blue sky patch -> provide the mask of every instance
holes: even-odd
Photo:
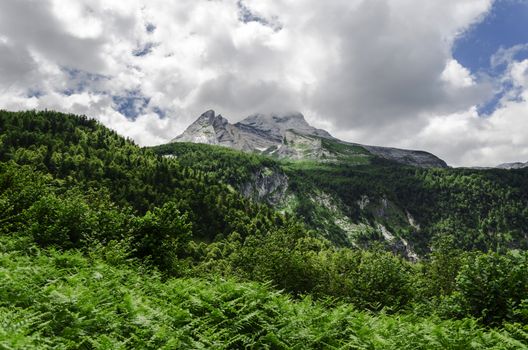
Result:
[[[491,64],[491,57],[501,49],[506,49],[520,44],[524,44],[528,43],[528,0],[497,0],[490,12],[481,22],[473,26],[455,42],[453,53],[454,58],[473,73],[485,71],[493,74],[493,68]]]
[[[506,71],[509,62],[521,60],[528,58],[528,0],[496,0],[491,10],[483,20],[469,28],[455,43],[453,49],[453,57],[476,76],[484,76],[493,78],[501,82],[496,87],[497,94],[490,100],[478,107],[479,113],[483,115],[488,115],[494,112],[499,106],[500,100],[506,96],[515,98],[515,88],[510,82],[502,82],[501,78]]]
[[[155,31],[157,27],[152,23],[147,23],[145,27],[146,32],[150,34],[154,32]]]
[[[261,24],[272,28],[276,31],[280,31],[283,27],[275,21],[271,21],[252,12],[250,8],[243,3],[243,1],[239,0],[237,4],[239,11],[239,20],[244,23],[256,22]]]
[[[126,95],[116,95],[111,97],[114,103],[114,108],[123,115],[130,119],[135,120],[144,110],[148,105],[151,99],[142,95],[139,90],[132,90],[130,91],[126,91]]]
[[[145,56],[146,55],[150,53],[155,46],[155,44],[150,42],[145,45],[144,46],[133,51],[133,55],[137,57]]]

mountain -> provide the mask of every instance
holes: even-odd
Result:
[[[503,169],[518,169],[527,168],[528,166],[528,162],[524,163],[520,162],[515,162],[513,163],[504,163],[497,166],[496,168]]]
[[[237,123],[232,124],[224,117],[216,114],[212,109],[204,113],[181,134],[172,140],[172,142],[187,142],[226,146],[227,147],[248,152],[255,152],[281,158],[294,159],[299,160],[304,159],[334,161],[344,157],[355,157],[358,162],[367,157],[378,157],[404,164],[427,168],[447,168],[447,163],[432,154],[426,152],[374,146],[369,146],[341,141],[331,136],[327,131],[315,128],[307,123],[302,113],[293,113],[281,115],[273,114],[254,114]]]
[[[499,247],[524,247],[528,233],[528,177],[525,171],[505,172],[499,169],[479,170],[447,167],[444,162],[429,153],[363,145],[340,141],[325,131],[311,127],[301,114],[277,115],[253,115],[234,125],[212,111],[208,111],[171,143],[151,148],[156,153],[165,157],[176,158],[180,164],[203,172],[230,186],[255,202],[268,204],[283,213],[297,217],[320,235],[339,246],[369,247],[376,242],[411,259],[418,259],[429,252],[434,241],[441,235],[453,235],[460,248],[487,250]]]
[[[23,167],[30,165],[40,173],[53,175],[58,182],[40,186],[44,192],[56,186],[65,186],[59,192],[70,198],[75,193],[63,193],[75,183],[84,191],[104,190],[111,200],[118,205],[132,209],[142,215],[172,201],[186,216],[195,238],[206,242],[235,233],[243,238],[282,225],[281,215],[291,218],[338,246],[368,247],[376,243],[414,260],[430,252],[433,242],[441,235],[452,235],[461,249],[493,250],[505,247],[526,248],[528,240],[528,168],[513,171],[415,167],[395,162],[373,154],[363,147],[339,142],[319,130],[311,128],[301,117],[283,118],[277,123],[276,118],[255,117],[252,127],[266,130],[265,136],[293,133],[299,138],[281,145],[304,158],[268,156],[260,152],[245,152],[215,145],[180,142],[142,149],[91,119],[52,112],[28,112],[12,113],[0,111],[0,160],[9,168],[13,162]],[[21,197],[13,202],[0,201],[0,207],[6,216],[13,215],[34,191],[22,191],[15,189],[13,193]],[[37,186],[39,181],[17,174],[0,183],[0,190],[15,179]],[[240,129],[213,114],[208,117],[234,132]],[[43,235],[50,235],[55,243],[63,242],[64,232],[57,235],[42,230]],[[102,218],[96,209],[94,221],[106,226],[112,220]],[[81,210],[75,199],[67,200],[71,210]],[[54,208],[52,203],[42,202],[41,210]],[[51,216],[42,214],[42,220],[56,220]],[[113,228],[109,230],[119,236],[121,230]],[[74,224],[72,236],[79,237]],[[0,175],[9,173],[4,169],[0,169]],[[64,217],[67,222],[77,222]]]

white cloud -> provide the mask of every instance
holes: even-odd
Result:
[[[513,62],[511,65],[510,73],[513,84],[520,87],[524,88],[528,88],[528,59],[520,62]],[[524,91],[525,94],[528,91]]]
[[[471,74],[469,70],[461,65],[457,60],[453,59],[449,59],[446,65],[444,70],[441,75],[441,79],[445,82],[451,85],[456,88],[462,88],[471,86],[475,85],[475,81]]]
[[[492,94],[492,84],[480,82],[452,57],[451,51],[454,39],[489,12],[493,0],[456,0],[434,1],[399,0],[276,0],[244,0],[243,4],[253,20],[243,23],[237,0],[181,0],[177,1],[149,0],[112,1],[94,0],[3,0],[0,5],[0,109],[50,108],[91,116],[142,144],[162,143],[171,139],[204,110],[214,108],[234,121],[256,111],[301,110],[308,120],[350,141],[421,148],[436,152],[454,164],[473,164],[524,156],[526,146],[520,133],[514,141],[504,135],[512,135],[520,129],[507,122],[525,123],[523,118],[513,113],[524,111],[526,96],[503,100],[501,109],[487,119],[476,116],[474,107]],[[149,100],[134,121],[118,112],[112,96],[124,96],[132,92]],[[508,77],[521,89],[526,89],[526,67],[507,59],[514,54],[505,51],[494,59],[509,64]]]
[[[528,161],[528,139],[525,134],[528,129],[528,60],[517,62],[511,61],[503,79],[511,82],[519,93],[514,96],[505,93],[499,104],[499,108],[487,117],[478,116],[475,106],[464,112],[426,118],[428,124],[420,130],[418,134],[404,142],[404,146],[416,145],[434,152],[440,156],[450,160],[452,165],[463,166],[494,166],[505,162]]]

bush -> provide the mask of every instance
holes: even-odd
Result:
[[[413,270],[411,264],[390,253],[381,251],[368,251],[344,249],[335,252],[327,252],[320,263],[328,268],[328,281],[319,286],[319,293],[343,298],[350,301],[359,308],[363,309],[378,310],[382,308],[388,308],[394,310],[398,310],[406,306],[414,299],[413,280]]]
[[[495,325],[507,321],[528,322],[525,309],[528,296],[528,252],[512,251],[504,255],[496,253],[470,255],[464,263],[456,280],[456,289],[454,294],[451,298],[454,308],[461,311],[463,316],[470,315],[481,319],[484,323]]]
[[[159,267],[163,270],[173,273],[181,273],[181,271],[177,271],[178,258],[184,258],[187,252],[187,247],[192,235],[192,230],[186,213],[181,213],[177,205],[173,202],[167,202],[160,208],[156,208],[152,211],[148,211],[144,216],[135,218],[133,222],[132,232],[133,246],[135,248],[137,256],[141,258],[149,258]]]
[[[60,198],[53,194],[49,194],[36,201],[25,213],[27,221],[29,233],[39,245],[44,247],[49,246],[54,246],[66,249],[76,247],[78,247],[82,238],[90,236],[96,225],[96,220],[91,214],[90,209],[86,203],[78,198],[64,199]]]
[[[77,248],[84,246],[93,241],[98,241],[104,243],[114,240],[120,240],[124,239],[129,227],[129,220],[130,214],[127,210],[117,208],[104,193],[96,192],[83,195],[72,189],[61,196],[52,193],[42,196],[31,205],[23,214],[25,221],[26,230],[33,239],[42,247],[53,246],[63,249]]]

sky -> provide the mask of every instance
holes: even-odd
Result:
[[[435,154],[454,166],[492,166],[505,162],[528,161],[528,0],[181,0],[175,1],[153,0],[1,0],[0,5],[0,110],[50,109],[92,117],[141,145],[168,143],[204,111],[213,109],[234,123],[254,113],[302,112],[310,123],[343,140],[367,144],[425,150]]]

